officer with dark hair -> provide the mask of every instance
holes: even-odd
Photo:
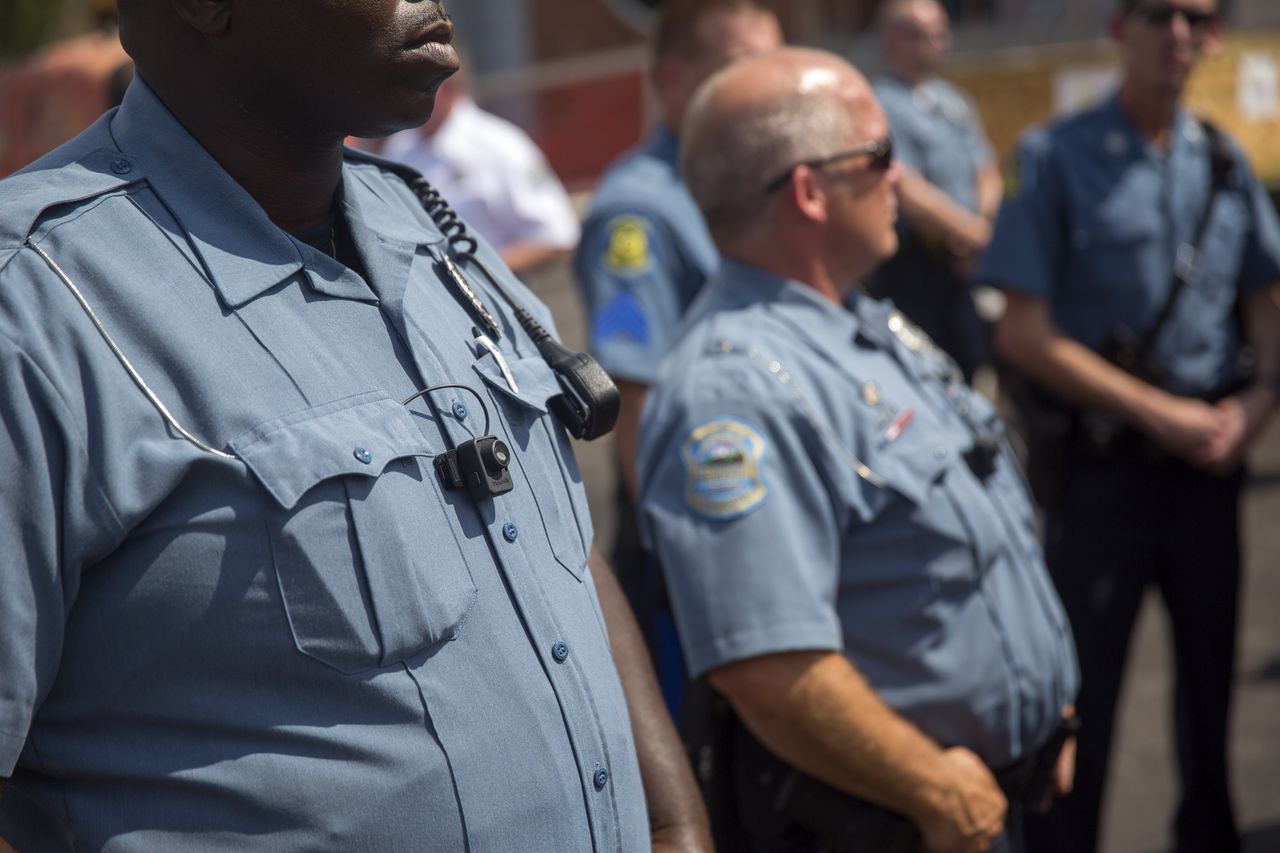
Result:
[[[1028,822],[1037,850],[1095,851],[1116,706],[1134,619],[1147,587],[1157,585],[1171,620],[1176,672],[1175,713],[1181,792],[1175,827],[1178,850],[1229,853],[1240,848],[1229,794],[1226,750],[1240,576],[1239,509],[1243,456],[1275,407],[1280,376],[1280,318],[1275,287],[1280,278],[1280,223],[1238,146],[1181,106],[1185,82],[1198,60],[1218,46],[1220,26],[1215,0],[1125,0],[1111,19],[1111,34],[1120,46],[1123,77],[1117,92],[1097,106],[1029,133],[1018,147],[1018,189],[1005,204],[977,278],[1005,289],[1009,306],[995,333],[1000,355],[1031,382],[1024,409],[1033,449],[1032,469],[1049,505],[1046,556],[1077,636],[1083,680],[1078,709],[1084,722],[1075,791],[1043,821]],[[1241,356],[1252,347],[1252,375]]]
[[[591,519],[568,437],[607,430],[611,388],[591,362],[557,346],[548,313],[425,182],[391,164],[342,148],[346,135],[376,136],[424,122],[438,86],[457,66],[450,19],[437,1],[123,0],[120,35],[138,70],[122,104],[79,137],[0,184],[0,539],[7,547],[0,568],[0,836],[21,850],[628,850],[705,850],[710,846],[694,785],[621,595],[592,546]]]
[[[621,157],[600,180],[586,218],[574,265],[589,315],[591,349],[618,385],[623,399],[616,435],[619,535],[612,559],[623,585],[636,608],[657,657],[669,701],[678,711],[682,671],[670,645],[671,629],[657,568],[648,565],[636,537],[634,510],[636,431],[648,386],[655,380],[658,361],[669,347],[681,316],[718,265],[718,257],[703,220],[681,179],[678,168],[680,126],[691,94],[712,72],[738,58],[778,48],[783,41],[776,17],[754,0],[665,0],[659,3],[653,36],[650,78],[661,110],[659,121],[644,141]]]

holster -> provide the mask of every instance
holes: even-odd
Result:
[[[792,767],[773,755],[743,726],[725,700],[702,679],[690,686],[685,712],[686,745],[708,808],[717,849],[766,853],[915,853],[919,846],[920,832],[909,818],[884,807],[850,795]],[[1051,790],[1058,753],[1077,726],[1065,722],[1044,746],[1018,762],[995,773],[997,781],[1010,801],[1033,807]]]

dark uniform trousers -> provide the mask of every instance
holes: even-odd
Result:
[[[1074,792],[1042,817],[1027,815],[1026,828],[1030,853],[1089,853],[1097,848],[1100,809],[1117,698],[1135,618],[1148,585],[1157,586],[1170,617],[1176,666],[1175,729],[1182,791],[1176,821],[1177,853],[1232,853],[1239,849],[1228,792],[1225,748],[1235,650],[1237,605],[1240,576],[1239,503],[1243,471],[1219,478],[1176,461],[1103,460],[1071,458],[1060,513],[1050,515],[1046,543],[1047,562],[1075,632],[1083,682],[1076,706],[1083,725],[1079,738]]]

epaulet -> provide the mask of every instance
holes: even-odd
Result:
[[[29,236],[44,212],[54,207],[91,199],[144,179],[143,169],[135,160],[112,148],[101,147],[111,139],[103,130],[109,116],[104,116],[91,128],[68,143],[0,182],[0,191],[5,199],[3,214],[0,218],[0,246],[18,246]]]

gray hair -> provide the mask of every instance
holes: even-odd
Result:
[[[685,182],[717,242],[739,236],[761,218],[770,200],[763,187],[801,162],[829,155],[855,132],[848,104],[826,85],[805,91],[798,84],[776,98],[761,98],[726,109],[715,101],[725,74],[717,73],[702,86],[694,98],[683,123],[681,167]]]

